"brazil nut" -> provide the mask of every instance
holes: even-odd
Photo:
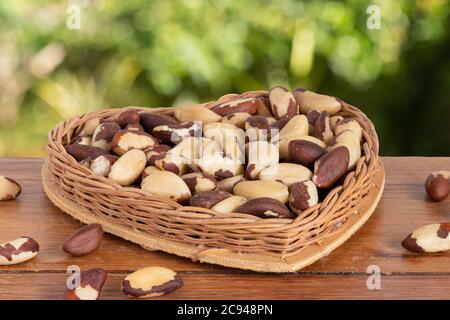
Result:
[[[216,187],[217,183],[215,178],[204,173],[194,172],[192,173],[186,174],[182,176],[181,177],[186,184],[189,188],[191,192],[191,193],[195,193],[214,190]]]
[[[245,213],[253,215],[262,218],[288,218],[290,219],[295,218],[295,215],[281,202],[275,199],[266,197],[256,198],[248,201],[236,209],[236,212]]]
[[[289,194],[288,191],[288,187],[280,182],[269,180],[252,180],[250,181],[246,181],[240,182],[235,185],[233,189],[233,194],[235,195],[242,196],[250,200],[256,198],[267,197],[275,199],[283,203],[287,203]]]
[[[22,189],[21,188],[20,184],[14,180],[10,178],[2,176],[0,176],[0,201],[4,201],[11,200],[17,198],[20,194]]]
[[[318,193],[316,185],[310,180],[307,180],[294,183],[289,186],[289,205],[292,211],[298,214],[314,206],[318,203]]]
[[[340,111],[342,107],[341,101],[334,97],[320,94],[310,91],[299,88],[294,91],[294,95],[297,102],[302,113],[306,114],[312,109],[316,109],[322,112],[326,111],[329,115],[333,115]]]
[[[214,190],[210,190],[212,191],[199,192],[192,196],[189,203],[192,206],[206,208],[210,209],[211,208],[215,205],[223,200],[228,198],[232,196],[232,194],[228,193],[229,192]]]
[[[276,86],[271,88],[269,92],[269,98],[272,112],[275,118],[278,119],[282,118],[284,116],[293,116],[299,114],[299,108],[294,96],[289,90],[280,86]]]
[[[188,105],[180,107],[175,109],[174,114],[175,118],[180,122],[200,121],[204,125],[213,122],[217,122],[221,121],[222,117],[204,106],[200,105]]]
[[[184,204],[188,202],[191,197],[191,193],[188,187],[184,181],[180,177],[173,173],[169,171],[158,171],[154,170],[147,175],[142,181],[141,186],[142,189],[152,194],[153,195],[171,199],[179,203]]]
[[[314,168],[314,174],[312,180],[318,188],[329,188],[342,177],[343,177],[347,170],[350,158],[350,154],[348,148],[343,146],[339,146],[326,154],[316,161]]]
[[[111,167],[111,169],[108,175],[108,178],[114,181],[123,186],[131,185],[141,174],[145,167],[147,162],[147,158],[145,154],[142,150],[134,149],[128,151],[119,158],[115,162]]]
[[[98,147],[107,151],[111,150],[111,146],[113,138],[117,132],[121,131],[121,127],[115,122],[108,121],[110,122],[103,122],[96,128],[92,137],[92,141],[91,146]]]
[[[0,244],[0,265],[12,265],[21,263],[31,259],[36,256],[39,250],[39,245],[36,241],[29,237],[20,237],[20,238],[4,243]]]
[[[313,174],[309,169],[301,165],[292,163],[278,163],[270,166],[262,170],[259,175],[259,180],[271,180],[278,181],[288,186],[294,183],[302,181],[311,179]]]

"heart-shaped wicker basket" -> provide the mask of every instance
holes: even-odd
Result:
[[[199,261],[264,272],[286,272],[295,271],[326,255],[350,237],[368,218],[374,210],[381,196],[384,185],[384,170],[378,155],[379,143],[373,124],[360,110],[342,101],[343,106],[338,115],[355,119],[363,128],[362,156],[355,169],[347,174],[342,185],[331,190],[322,202],[304,212],[295,219],[263,219],[246,214],[238,213],[223,214],[206,209],[183,206],[169,199],[154,196],[138,188],[121,186],[105,177],[94,174],[91,170],[80,164],[66,152],[63,146],[73,140],[86,121],[93,118],[107,118],[116,116],[125,109],[110,109],[88,113],[59,124],[49,133],[48,156],[43,169],[44,188],[49,198],[65,212],[86,223],[101,223],[106,231],[136,243],[150,250],[161,250]],[[126,107],[133,110],[173,114],[173,108],[156,108]],[[217,102],[203,104],[212,108]],[[267,92],[260,93],[267,96]]]

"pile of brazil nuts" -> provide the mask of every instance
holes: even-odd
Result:
[[[221,213],[240,212],[264,218],[294,218],[321,201],[333,186],[341,184],[346,173],[354,168],[361,155],[362,128],[356,120],[336,115],[341,109],[343,103],[336,98],[301,89],[292,92],[277,85],[270,90],[268,96],[262,92],[251,92],[226,95],[209,108],[204,105],[187,105],[174,109],[174,115],[131,110],[125,110],[117,116],[104,119],[90,119],[65,149],[80,163],[88,167],[95,173],[106,177],[121,185],[138,187],[153,195],[169,198],[181,204],[211,209]]]

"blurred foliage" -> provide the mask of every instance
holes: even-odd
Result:
[[[51,1],[14,0],[0,2],[0,155],[15,156],[44,156],[47,132],[59,122],[72,116],[107,106],[141,105],[146,106],[171,106],[190,101],[209,101],[225,93],[268,88],[276,83],[293,88],[300,86],[339,97],[361,108],[375,123],[380,137],[382,155],[450,155],[450,25],[448,0],[311,1],[277,0],[270,1],[196,0],[149,1],[145,0],[110,1],[103,0]],[[381,29],[369,29],[366,24],[371,15],[367,8],[373,4],[379,6],[381,14]],[[80,9],[81,29],[69,29],[66,24],[73,12],[69,9],[74,5]]]

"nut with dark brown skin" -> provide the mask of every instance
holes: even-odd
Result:
[[[140,115],[140,123],[143,127],[147,133],[151,133],[155,127],[165,125],[174,125],[178,124],[178,121],[173,117],[162,113],[152,112],[142,112]]]
[[[219,122],[222,118],[221,116],[202,105],[188,105],[180,107],[175,109],[174,114],[175,118],[182,123],[192,121],[200,121],[203,125],[214,122]]]
[[[450,222],[445,222],[447,223],[433,224],[426,225],[417,229],[410,234],[403,240],[402,245],[407,250],[418,253],[426,253],[445,252],[450,250]]]
[[[142,131],[126,130],[122,130],[117,132],[113,138],[111,144],[112,149],[116,154],[120,156],[132,149],[146,150],[158,144],[156,140],[152,136]]]
[[[279,119],[287,115],[292,116],[299,114],[299,108],[293,94],[287,89],[280,86],[276,86],[271,88],[269,92],[269,99],[271,107],[272,112],[275,118]]]
[[[167,152],[168,152],[172,149],[170,146],[162,144],[157,144],[153,146],[145,151],[147,156],[147,165],[149,166],[153,166],[155,165],[155,161],[162,159],[163,159]]]
[[[146,132],[140,123],[130,123],[126,126],[125,130],[129,131],[138,132]]]
[[[68,237],[63,246],[63,250],[68,253],[74,256],[83,256],[88,254],[96,250],[100,246],[101,240],[103,236],[103,227],[99,224],[89,224],[81,228],[76,231]]]
[[[12,265],[21,263],[31,259],[36,256],[39,250],[39,244],[34,240],[32,238],[23,236],[15,240],[0,244],[0,265]]]
[[[95,159],[99,156],[101,155],[105,155],[109,154],[107,151],[101,148],[97,147],[79,144],[71,144],[64,146],[64,147],[68,154],[75,158],[76,161],[83,161],[85,160],[89,162]]]
[[[284,116],[279,119],[278,120],[274,118],[275,120],[274,122],[270,123],[272,129],[277,130],[278,130],[279,133],[293,117],[293,116],[288,114]]]
[[[216,204],[232,196],[233,195],[229,193],[224,191],[212,190],[213,191],[208,191],[196,193],[190,200],[190,206],[199,207],[210,209],[211,208]]]
[[[107,151],[111,150],[111,143],[115,134],[121,130],[120,126],[115,122],[110,121],[108,122],[103,122],[96,128],[92,137],[92,141],[91,146],[98,147]]]
[[[450,171],[435,171],[428,176],[425,183],[425,188],[427,193],[431,200],[436,202],[444,200],[450,193]]]
[[[326,150],[320,145],[311,141],[303,140],[293,140],[288,143],[289,158],[292,162],[308,167],[312,166],[316,161],[326,153]]]
[[[314,206],[318,203],[318,193],[316,185],[310,180],[300,181],[289,186],[289,203],[291,210],[298,214]]]
[[[318,119],[321,113],[321,111],[317,109],[310,109],[306,114],[307,119],[309,124],[314,127],[315,126]]]
[[[259,115],[254,115],[246,119],[245,124],[245,128],[249,141],[256,141],[260,140],[267,141],[270,137],[271,128],[267,118],[263,116]]]
[[[195,193],[209,191],[214,190],[216,187],[217,183],[215,178],[204,173],[194,172],[192,173],[186,174],[182,176],[181,177],[186,184],[189,188],[191,192],[191,193]]]
[[[251,118],[251,114],[244,112],[239,112],[235,113],[232,113],[227,115],[222,118],[221,122],[223,123],[227,123],[232,124],[241,129],[244,129],[245,127],[245,122],[250,116]]]
[[[145,168],[147,161],[147,157],[143,150],[133,149],[128,151],[119,158],[115,162],[111,167],[111,169],[108,175],[108,178],[123,186],[128,186],[135,182],[141,174]]]
[[[259,109],[262,104],[265,104],[265,100],[262,98],[247,97],[243,98],[239,96],[236,96],[229,100],[215,106],[210,109],[221,116],[225,116],[232,113],[243,112],[248,113],[252,115]]]
[[[225,191],[231,193],[233,189],[236,184],[245,180],[243,174],[234,176],[221,180],[217,182],[217,190]]]
[[[236,209],[236,212],[250,214],[262,218],[285,218],[292,219],[296,216],[281,202],[275,199],[267,197],[263,197],[261,198],[256,198],[248,201]]]
[[[73,288],[67,288],[63,296],[63,300],[97,300],[106,281],[107,277],[107,272],[103,269],[98,268],[94,268],[80,273],[79,285],[73,284]]]
[[[139,123],[140,120],[140,116],[138,111],[132,110],[127,110],[122,112],[121,112],[118,117],[115,121],[121,128],[124,128],[128,125],[134,123]]]
[[[119,157],[118,157],[114,155],[101,155],[95,159],[91,161],[90,165],[90,169],[96,174],[101,175],[107,177],[111,169],[111,167]]]
[[[2,176],[0,176],[0,201],[3,201],[12,200],[16,198],[20,195],[22,189],[21,188],[20,184],[14,180],[10,178]]]
[[[140,269],[127,276],[122,283],[122,292],[129,297],[138,298],[148,298],[161,296],[171,292],[183,286],[183,282],[177,273],[167,268],[153,266],[155,267],[148,267]]]
[[[152,135],[158,139],[161,143],[172,144],[170,143],[176,144],[180,143],[184,138],[190,137],[199,136],[201,131],[201,127],[199,123],[191,121],[172,125],[163,125],[155,127],[152,132]]]
[[[330,117],[329,117],[327,112],[325,111],[320,114],[316,122],[314,129],[314,136],[325,142],[326,144],[330,144],[334,136],[333,132],[331,128]]]
[[[88,136],[79,136],[73,141],[73,145],[74,144],[88,145],[88,146],[92,144],[92,138]]]
[[[294,95],[302,113],[307,114],[311,109],[316,109],[322,112],[326,111],[329,115],[333,115],[340,111],[342,106],[341,101],[334,97],[320,94],[309,91],[302,88],[299,88],[294,91]]]
[[[290,160],[289,157],[289,143],[292,141],[297,140],[308,141],[312,142],[325,149],[327,147],[325,143],[319,139],[311,136],[305,135],[293,134],[289,134],[291,135],[285,135],[279,139],[279,149],[280,159]]]
[[[81,130],[78,135],[78,136],[83,137],[88,137],[92,136],[95,130],[103,121],[103,120],[98,118],[94,118],[85,122]]]
[[[180,177],[173,173],[169,171],[162,171],[152,170],[142,181],[141,186],[142,190],[149,192],[153,195],[171,199],[179,203],[186,204],[191,197],[191,193],[188,187],[184,181]]]
[[[314,174],[312,180],[318,188],[329,188],[341,178],[345,175],[348,167],[350,154],[348,148],[343,146],[341,146],[332,150],[326,154],[316,161],[314,168]]]

